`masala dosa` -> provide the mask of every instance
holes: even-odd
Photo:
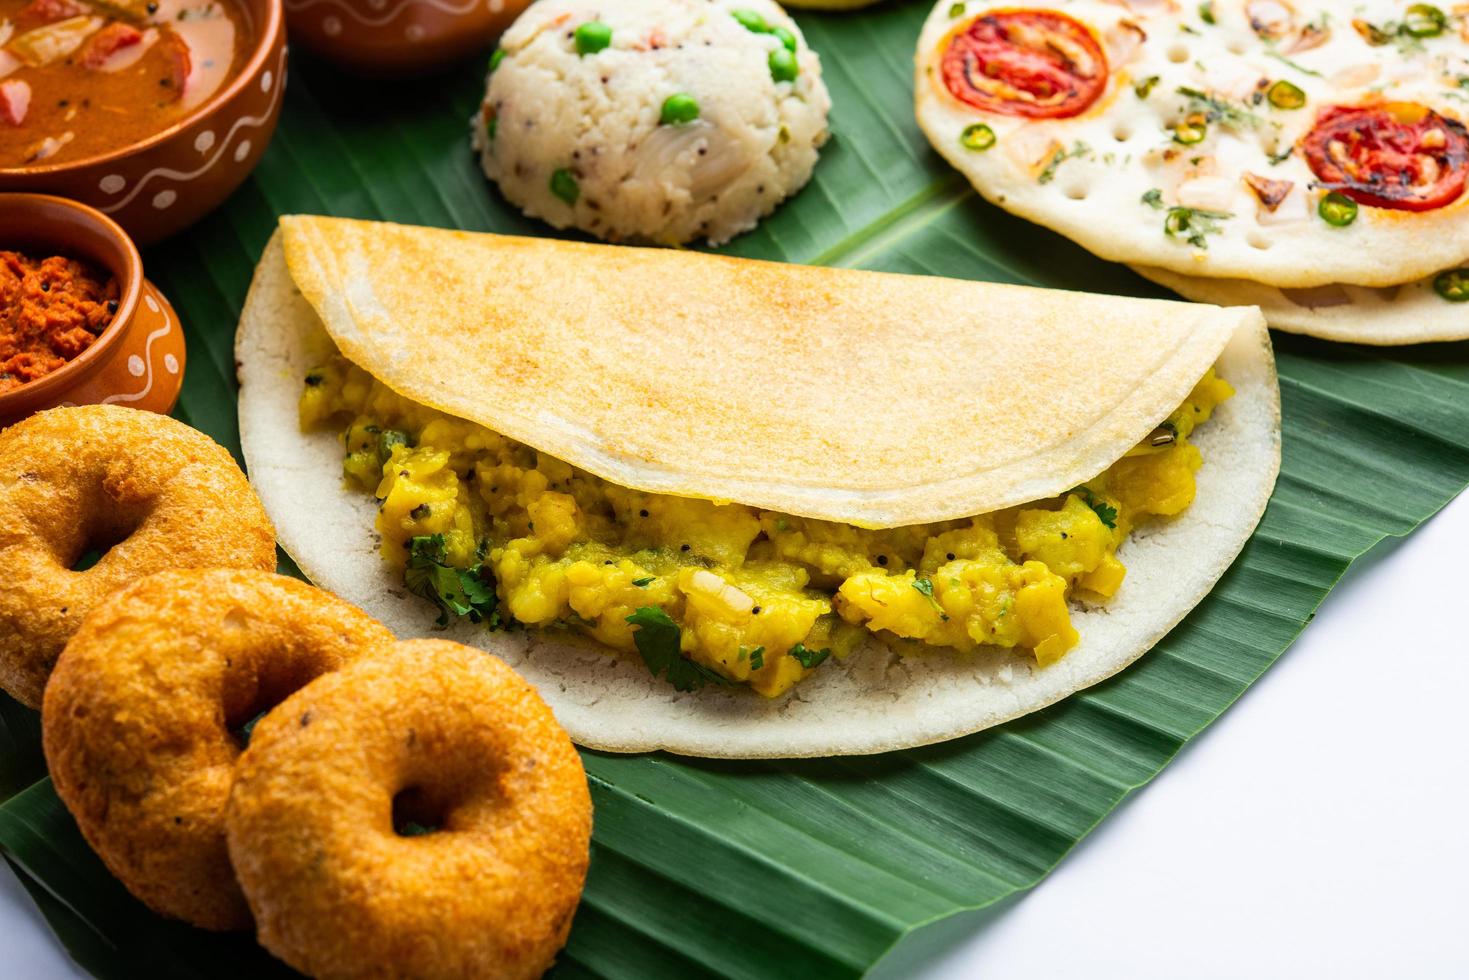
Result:
[[[926,522],[986,512],[1065,491],[1110,466],[1171,412],[1212,364],[1237,390],[1196,440],[1205,457],[1194,505],[1173,521],[1139,528],[1126,544],[1128,582],[1104,608],[1072,611],[1082,642],[1054,666],[1038,668],[1005,651],[896,657],[878,642],[816,673],[778,701],[714,688],[680,695],[636,662],[555,633],[492,633],[464,621],[446,635],[496,653],[535,683],[579,744],[612,751],[655,750],[719,757],[814,756],[884,751],[957,737],[1032,711],[1112,675],[1142,654],[1192,609],[1234,559],[1264,511],[1279,465],[1279,400],[1268,336],[1259,312],[948,280],[756,262],[690,253],[493,236],[314,217],[285,218],[257,268],[237,335],[242,443],[252,480],[276,523],[282,546],[313,581],[364,607],[403,636],[430,633],[435,613],[377,556],[372,505],[341,486],[342,442],[331,432],[302,433],[295,413],[304,373],[334,348],[404,396],[479,423],[614,483],[653,492],[733,501],[872,528]]]

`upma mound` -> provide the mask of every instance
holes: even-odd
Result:
[[[533,5],[505,34],[492,62],[482,109],[472,122],[472,139],[485,173],[514,205],[558,228],[574,227],[604,239],[674,245],[701,239],[717,245],[750,228],[808,181],[827,133],[826,118],[830,103],[818,59],[789,17],[771,0],[625,0],[605,5],[586,0],[544,0]]]
[[[311,679],[337,668],[371,648],[393,643],[389,630],[355,607],[297,580],[261,571],[217,570],[164,572],[141,580],[106,600],[89,616],[63,652],[46,689],[43,711],[44,749],[55,787],[91,846],[126,888],[157,912],[210,929],[247,929],[251,917],[231,870],[224,839],[224,813],[244,725]]]
[[[447,641],[419,640],[400,643],[307,685],[261,720],[239,764],[227,814],[229,853],[258,925],[260,943],[295,968],[316,977],[410,976],[421,978],[487,976],[530,979],[542,975],[566,940],[588,867],[592,804],[580,758],[535,689],[497,658]]]

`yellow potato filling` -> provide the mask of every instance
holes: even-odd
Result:
[[[300,404],[302,428],[343,427],[347,485],[376,495],[383,558],[403,570],[408,588],[439,604],[446,616],[466,615],[495,627],[570,628],[615,649],[640,654],[650,668],[684,690],[707,683],[746,684],[765,696],[779,696],[830,657],[845,658],[868,632],[964,652],[986,645],[1027,651],[1041,667],[1056,662],[1078,642],[1069,603],[1102,604],[1121,587],[1126,571],[1116,552],[1137,522],[1176,515],[1192,503],[1201,455],[1188,438],[1234,390],[1211,370],[1151,436],[1097,478],[1057,498],[961,520],[874,530],[705,500],[647,493],[618,486],[480,426],[404,399],[340,356],[309,373]]]

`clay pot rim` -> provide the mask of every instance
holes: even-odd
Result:
[[[231,82],[178,121],[150,136],[107,152],[84,158],[57,163],[15,167],[0,167],[0,178],[50,176],[80,171],[137,154],[169,141],[182,132],[215,113],[248,86],[256,83],[266,67],[278,37],[284,29],[283,0],[262,0],[265,8],[265,21],[257,34],[255,46],[245,65]],[[248,6],[252,0],[237,0]]]
[[[0,394],[0,417],[64,392],[88,377],[110,357],[130,328],[137,312],[144,285],[143,265],[139,251],[133,240],[117,223],[96,209],[72,200],[51,195],[20,192],[0,193],[0,216],[11,212],[26,220],[26,236],[52,243],[58,252],[85,259],[108,270],[119,282],[118,308],[110,323],[87,349],[54,371]],[[104,255],[82,244],[68,234],[72,227],[47,215],[65,212],[99,232],[111,251]],[[9,248],[10,241],[0,238],[0,248]]]

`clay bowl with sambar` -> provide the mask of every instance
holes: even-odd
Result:
[[[118,224],[96,210],[74,201],[47,195],[0,192],[0,428],[41,410],[63,405],[118,404],[163,413],[171,411],[178,398],[185,365],[185,343],[179,320],[169,302],[144,276],[138,248]],[[38,335],[34,328],[38,322],[50,322],[51,328]]]
[[[285,0],[285,10],[292,42],[353,73],[367,76],[392,77],[433,72],[471,55],[488,52],[504,29],[529,5],[530,0]]]
[[[280,112],[286,69],[285,34],[281,0],[33,0],[0,0],[0,190],[53,193],[89,203],[121,225],[138,243],[147,245],[180,231],[220,204],[253,171],[272,135]]]

